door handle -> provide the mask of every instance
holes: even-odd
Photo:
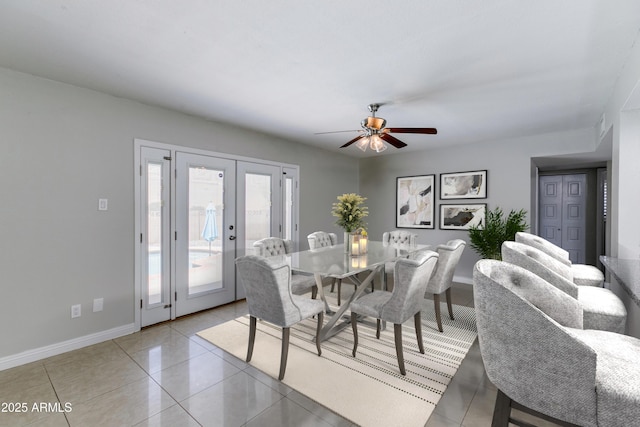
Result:
[[[230,237],[229,235],[229,240],[233,240],[232,241],[236,239],[236,236],[231,235]]]

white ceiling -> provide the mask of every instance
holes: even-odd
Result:
[[[0,5],[0,66],[47,78],[254,129],[355,156],[362,154],[354,145],[341,151],[338,147],[358,133],[313,135],[317,132],[359,129],[360,120],[369,114],[367,104],[384,103],[378,114],[392,127],[437,127],[438,135],[395,135],[409,144],[403,151],[424,149],[594,126],[603,112],[640,30],[640,0],[407,0],[398,2],[371,0],[1,0]]]

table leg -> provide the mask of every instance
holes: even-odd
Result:
[[[379,272],[380,265],[368,274],[364,281],[360,282],[357,278],[354,281],[357,285],[355,290],[349,299],[341,305],[337,311],[331,316],[321,330],[320,339],[323,341],[329,338],[349,325],[351,321],[345,320],[344,325],[335,325],[341,319],[345,312],[349,307],[350,303],[359,297],[363,293]],[[322,292],[321,296],[325,302],[325,306],[329,307]],[[318,280],[318,275],[316,275],[316,280]],[[381,268],[384,269],[384,264]]]

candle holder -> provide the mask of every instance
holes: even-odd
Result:
[[[352,233],[354,234],[350,234],[350,252],[351,256],[359,256],[361,253],[360,240],[361,242],[361,236],[358,234]]]

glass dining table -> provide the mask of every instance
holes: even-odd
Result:
[[[339,323],[351,302],[358,298],[368,287],[373,281],[376,275],[380,276],[382,286],[386,289],[386,277],[384,269],[385,263],[393,261],[408,256],[411,252],[431,248],[427,245],[420,245],[397,247],[387,245],[377,241],[368,241],[367,253],[356,256],[346,252],[343,244],[298,252],[287,255],[290,260],[291,270],[298,273],[314,275],[319,294],[325,305],[328,319],[322,328],[320,338],[326,340],[348,326],[351,321],[347,318]],[[347,279],[356,286],[355,290],[348,299],[341,304],[336,311],[332,310],[325,296],[322,281],[322,277],[330,277],[342,280]],[[365,279],[360,278],[366,274]]]

